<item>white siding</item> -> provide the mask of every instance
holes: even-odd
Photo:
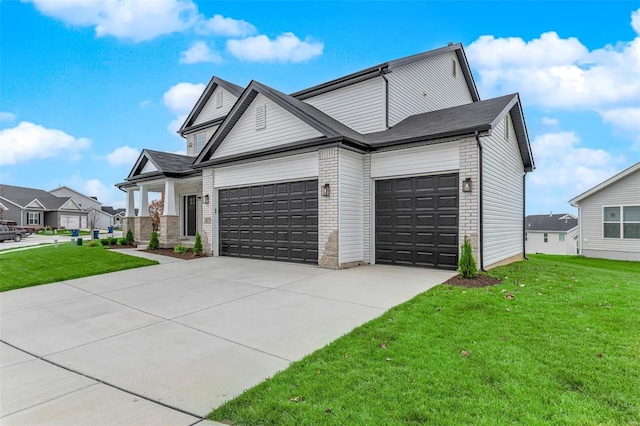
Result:
[[[258,161],[250,163],[233,166],[215,168],[214,187],[219,188],[275,182],[317,178],[318,174],[318,156],[317,152],[314,152],[273,159]]]
[[[192,125],[196,125],[210,121],[227,115],[237,100],[235,96],[220,86],[218,86],[210,97],[201,111],[194,121]],[[221,107],[216,107],[216,95],[220,90],[223,94],[223,103]]]
[[[607,206],[640,205],[640,170],[627,176],[590,196],[579,203],[580,210],[582,254],[586,256],[601,257],[606,257],[614,259],[640,260],[640,239],[623,239],[603,238],[602,207]]]
[[[363,155],[344,150],[340,150],[339,157],[339,264],[363,261]]]
[[[139,174],[143,174],[153,172],[159,171],[158,170],[153,164],[151,161],[147,161],[143,168],[142,169]]]
[[[392,70],[387,76],[389,83],[389,126],[394,125],[411,115],[447,108],[473,102],[471,96],[456,56],[452,51],[440,55],[405,65]],[[452,71],[452,63],[455,59],[457,66],[457,74],[454,78]]]
[[[493,131],[491,136],[481,138],[483,162],[483,225],[484,253],[482,253],[485,268],[497,262],[522,253],[523,249],[523,196],[523,180],[524,168],[513,128],[509,132],[509,140],[504,140],[504,118]]]
[[[196,132],[190,133],[186,135],[187,141],[187,155],[191,156],[195,156],[199,154],[199,152],[197,149],[196,138],[196,134],[203,132],[205,132],[205,145],[218,128],[220,125],[215,125],[198,131]]]
[[[101,203],[93,199],[79,194],[74,191],[69,189],[65,187],[61,187],[54,190],[50,191],[50,193],[58,197],[64,198],[67,197],[71,198],[79,205],[85,210],[92,208],[99,210],[101,210]]]
[[[344,124],[361,133],[368,133],[386,130],[385,85],[383,78],[378,77],[306,99],[304,101]]]
[[[560,241],[560,232],[547,232],[548,237],[548,241],[544,243],[544,231],[527,231],[526,249],[526,253],[531,254],[541,253],[548,254],[571,255],[577,254],[576,249],[576,242],[573,238],[575,231],[568,233],[563,233],[565,236],[565,241]]]
[[[372,154],[371,159],[371,177],[375,178],[390,177],[408,175],[416,175],[452,171],[458,171],[460,163],[458,142],[448,142],[439,144],[403,149]]]
[[[214,159],[241,153],[248,153],[294,142],[323,136],[322,134],[261,94],[259,93],[225,138],[212,157]],[[266,129],[256,129],[256,119],[255,108],[260,105],[266,105]]]

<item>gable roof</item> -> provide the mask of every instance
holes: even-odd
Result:
[[[461,43],[456,43],[440,48],[390,61],[382,63],[348,75],[305,89],[292,93],[291,96],[300,99],[305,99],[340,88],[357,83],[391,72],[396,68],[448,52],[455,52],[456,55],[473,101],[479,101],[480,97],[474,80],[463,48]]]
[[[152,177],[183,177],[187,175],[200,173],[190,167],[196,157],[144,149],[140,155],[134,166],[126,179],[128,181],[135,181],[142,178],[146,179]],[[155,167],[154,171],[146,173],[141,173],[147,164],[150,163]]]
[[[101,209],[104,212],[112,216],[118,215],[127,211],[123,208],[114,208],[111,206],[102,206]]]
[[[58,210],[72,198],[68,197],[58,197],[46,191],[34,188],[22,187],[0,184],[0,197],[7,200],[23,209],[35,202],[41,207],[37,207],[38,209],[51,210]]]
[[[577,206],[578,203],[584,199],[607,187],[631,174],[640,170],[640,162],[635,164],[617,174],[601,183],[588,190],[574,198],[568,202],[573,206]]]
[[[204,107],[218,86],[223,88],[237,97],[240,97],[244,89],[242,87],[222,79],[214,76],[210,81],[203,92],[184,122],[178,131],[180,135],[193,125],[193,123]],[[203,123],[204,126],[211,123]],[[220,118],[219,121],[223,121]],[[218,121],[217,119],[212,121]]]
[[[252,81],[241,96],[216,132],[212,136],[195,161],[194,166],[202,165],[207,162],[247,109],[258,94],[261,94],[324,135],[324,138],[345,138],[364,143],[364,139],[361,134],[312,106],[295,98],[267,86],[256,81]]]
[[[548,215],[530,215],[525,217],[525,231],[547,231],[566,232],[578,226],[578,220],[576,218],[567,214],[552,214]]]
[[[72,188],[63,185],[49,191],[48,192],[54,195],[55,195],[55,191],[61,190],[62,189],[66,189],[73,192],[86,199],[90,200],[95,203],[102,204],[100,201],[98,201],[97,197],[88,196],[77,191]]]

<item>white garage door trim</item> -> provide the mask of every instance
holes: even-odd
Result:
[[[59,226],[68,229],[79,229],[80,225],[80,220],[79,216],[73,215],[60,215],[60,222]]]

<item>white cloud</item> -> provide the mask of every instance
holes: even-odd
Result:
[[[619,108],[600,112],[602,117],[605,122],[611,124],[615,133],[621,134],[634,140],[635,144],[634,149],[640,150],[640,108]]]
[[[637,102],[640,97],[640,36],[629,42],[622,42],[590,51],[576,37],[562,38],[554,32],[546,32],[538,38],[526,41],[519,37],[497,38],[489,35],[480,37],[468,47],[467,54],[479,78],[481,93],[492,96],[509,92],[520,91],[527,103],[548,108],[579,109],[596,109],[611,105],[619,106]],[[632,24],[637,32],[640,25],[640,10],[632,13]]]
[[[568,194],[578,194],[594,186],[617,172],[616,164],[622,161],[622,158],[615,158],[608,152],[602,149],[597,149],[581,147],[579,137],[573,132],[560,132],[540,135],[533,140],[532,145],[533,154],[536,161],[536,170],[530,177],[532,183],[547,190],[566,188]]]
[[[70,25],[95,27],[96,36],[111,36],[139,41],[149,40],[161,35],[182,31],[193,26],[199,18],[196,5],[190,0],[83,0],[26,0],[33,2],[36,8],[43,14],[60,20]]]
[[[168,124],[167,128],[171,134],[175,134],[180,129],[182,125],[185,121],[188,115],[189,114],[182,114],[184,115],[179,115],[173,120]]]
[[[136,161],[141,152],[134,148],[127,146],[123,146],[117,148],[112,152],[107,155],[106,158],[110,165],[115,166],[123,166],[121,165],[131,166]]]
[[[9,112],[0,112],[0,122],[12,122],[18,117],[14,114]]]
[[[559,123],[557,119],[548,117],[542,117],[542,124],[548,126],[555,126]]]
[[[125,193],[116,188],[113,184],[109,184],[105,185],[103,182],[95,178],[87,179],[77,174],[68,180],[65,184],[70,187],[76,189],[80,192],[89,196],[94,196],[105,206],[111,206],[115,208],[121,208],[125,207],[126,201],[126,197]]]
[[[228,37],[242,37],[257,33],[256,28],[248,22],[243,20],[238,20],[231,18],[225,17],[219,14],[217,14],[207,20],[201,20],[196,27],[196,31],[201,34],[206,35],[210,34]]]
[[[324,46],[322,42],[318,42],[307,39],[303,41],[298,38],[295,34],[288,32],[280,35],[274,40],[270,40],[266,35],[260,35],[239,40],[227,40],[227,50],[234,56],[242,60],[260,62],[301,62],[322,54]]]
[[[206,42],[202,41],[198,41],[193,44],[188,50],[181,52],[180,63],[191,64],[204,62],[217,63],[222,62],[222,58],[218,52],[212,51],[209,47]]]
[[[631,13],[631,25],[634,30],[636,34],[640,34],[640,9],[639,9]]]
[[[0,165],[8,165],[55,157],[61,157],[75,159],[79,158],[79,152],[90,146],[90,140],[86,138],[76,138],[60,130],[47,128],[30,122],[21,122],[15,127],[0,130],[0,145],[2,153],[0,160]]]
[[[207,85],[202,83],[192,84],[194,83],[180,82],[167,90],[163,95],[163,101],[166,107],[172,112],[178,114],[188,113],[193,107]]]
[[[154,105],[152,101],[148,100],[144,100],[139,103],[140,108],[146,108],[150,107]]]

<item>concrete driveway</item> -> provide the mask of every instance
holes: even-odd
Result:
[[[188,425],[198,423],[214,408],[358,326],[454,275],[450,272],[409,268],[371,266],[335,271],[302,265],[230,258],[208,258],[186,261],[164,258],[164,263],[154,266],[0,293],[0,421],[3,425],[22,424],[157,424]]]

